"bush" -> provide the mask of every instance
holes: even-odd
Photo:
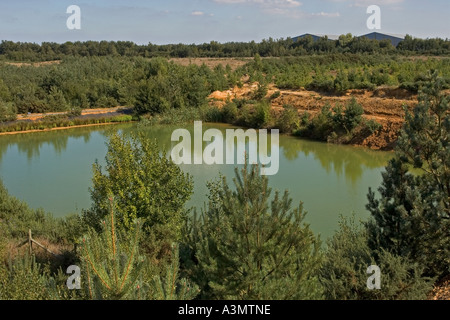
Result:
[[[350,132],[360,124],[362,120],[362,115],[364,114],[364,110],[362,106],[361,105],[357,103],[356,99],[353,97],[352,98],[345,108],[344,113],[343,121],[341,125],[348,131],[346,132]]]
[[[321,282],[325,289],[325,295],[327,299],[349,300],[393,300],[426,299],[428,293],[433,289],[433,279],[422,276],[424,269],[406,258],[401,257],[384,250],[371,250],[367,242],[368,236],[364,228],[356,226],[353,218],[348,220],[341,218],[339,230],[328,242],[325,254],[326,259],[321,269]],[[377,265],[381,270],[381,290],[368,290],[367,281],[370,276],[367,272],[368,266]]]
[[[277,120],[277,124],[276,125],[278,129],[279,127],[280,132],[287,133],[292,133],[298,130],[299,129],[300,121],[299,117],[298,112],[294,107],[290,106],[284,106],[284,111],[283,109],[282,113]]]
[[[308,124],[306,128],[302,129],[299,133],[300,135],[319,140],[326,141],[328,136],[333,132],[333,115],[331,111],[331,105],[325,105],[321,110],[321,112],[312,119]]]
[[[228,102],[222,109],[222,118],[224,122],[232,124],[236,122],[238,118],[239,112],[237,107],[235,103],[231,102]]]
[[[74,108],[72,108],[71,111],[70,111],[67,113],[68,117],[78,117],[82,115],[82,109],[78,107]]]
[[[370,120],[366,120],[365,122],[365,126],[372,134],[378,131],[384,127],[379,123],[372,119]]]
[[[15,108],[12,103],[6,103],[2,101],[0,101],[0,123],[2,122],[6,122],[13,121],[17,119],[16,111]]]
[[[281,92],[280,91],[276,91],[270,96],[270,100],[272,100],[276,99],[281,96]]]
[[[253,94],[253,99],[257,101],[259,101],[265,98],[268,92],[268,90],[267,85],[263,84],[258,84],[258,88],[256,90]]]
[[[24,257],[20,257],[11,262],[8,269],[2,268],[0,266],[0,300],[48,300],[57,298],[50,281],[49,271],[45,269],[39,264],[37,263],[33,257],[26,256]]]
[[[254,111],[251,122],[251,127],[256,129],[263,128],[268,125],[271,119],[271,115],[270,110],[271,108],[269,104],[265,103],[262,102],[257,104]]]

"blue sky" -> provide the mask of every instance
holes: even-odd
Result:
[[[7,40],[34,42],[51,41],[56,42],[94,40],[128,40],[142,44],[191,43],[239,41],[258,41],[271,37],[276,39],[296,36],[304,33],[335,34],[351,33],[357,35],[371,32],[365,25],[369,16],[366,12],[368,5],[380,5],[382,17],[381,32],[412,35],[423,38],[433,37],[450,38],[450,0],[244,0],[91,0],[18,0],[14,1],[0,0],[0,40]],[[81,30],[69,30],[66,26],[66,21],[69,16],[65,11],[69,5],[78,5],[81,9]]]

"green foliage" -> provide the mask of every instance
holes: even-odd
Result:
[[[61,112],[62,111],[66,111],[68,107],[65,99],[64,94],[61,90],[56,87],[52,86],[47,96],[46,95],[47,101],[47,106],[48,110]]]
[[[36,261],[34,257],[26,256],[17,258],[13,261],[10,260],[8,269],[0,265],[0,300],[49,300],[54,298],[54,292],[51,283],[51,279],[48,270],[44,268],[38,263]]]
[[[340,227],[338,231],[328,242],[325,254],[325,261],[321,269],[321,275],[320,279],[325,289],[326,298],[334,300],[409,300],[426,299],[428,293],[433,289],[433,280],[422,276],[423,268],[407,259],[381,249],[372,250],[367,243],[368,236],[366,230],[357,226],[353,218],[349,220],[343,218],[340,222]],[[370,276],[367,272],[368,266],[375,265],[381,269],[381,289],[371,290],[367,288],[367,281]]]
[[[348,142],[351,139],[354,129],[362,124],[362,116],[364,112],[362,106],[358,104],[354,96],[344,108],[339,104],[332,108],[329,104],[322,107],[321,112],[310,121],[306,118],[303,119],[304,126],[295,134],[323,141],[332,141],[337,142],[341,141],[341,137],[345,135]]]
[[[265,98],[268,92],[268,89],[266,84],[258,84],[258,86],[254,93],[253,94],[253,99],[257,101],[259,101]]]
[[[236,104],[232,102],[230,102],[223,106],[222,111],[223,121],[227,123],[231,123],[232,124],[236,122],[238,118],[239,112],[239,111]]]
[[[257,104],[252,118],[252,127],[255,128],[263,128],[268,125],[271,120],[271,114],[270,112],[271,106],[267,103],[262,102]]]
[[[378,131],[384,127],[379,123],[372,119],[369,120],[365,120],[364,123],[365,126],[369,131],[372,134]]]
[[[235,191],[231,189],[225,178],[208,186],[210,191],[208,205],[199,219],[196,215],[191,222],[188,242],[197,265],[192,266],[193,278],[199,285],[203,293],[203,298],[213,299],[317,299],[321,297],[321,288],[318,282],[317,273],[321,258],[319,251],[319,241],[314,236],[307,225],[303,224],[304,213],[301,205],[291,210],[292,201],[286,191],[283,196],[276,192],[272,200],[267,178],[259,174],[260,169],[257,165],[250,168],[246,165],[240,173],[236,168]]]
[[[270,100],[272,100],[276,99],[281,96],[281,92],[278,90],[276,91],[270,96]]]
[[[289,105],[285,105],[284,109],[278,119],[277,118],[276,127],[281,131],[279,132],[288,133],[292,133],[298,130],[300,125],[300,119],[298,113],[298,111],[293,107]]]
[[[136,284],[141,272],[144,258],[139,256],[138,247],[140,238],[141,228],[140,222],[136,220],[131,233],[126,231],[116,228],[116,216],[112,197],[110,200],[111,210],[110,214],[103,222],[103,227],[100,233],[91,228],[86,236],[84,236],[79,250],[83,265],[86,295],[91,299],[101,300],[106,299],[118,300],[129,297],[137,288]]]
[[[356,102],[356,100],[353,96],[349,103],[345,107],[343,116],[339,122],[338,121],[338,125],[339,125],[346,129],[347,132],[350,132],[360,124],[362,120],[362,115],[364,114],[364,110],[362,106]]]
[[[14,109],[13,103],[9,102],[4,102],[0,100],[0,123],[3,122],[13,121],[16,120],[17,117],[15,107]]]
[[[10,195],[2,183],[0,181],[0,219],[5,237],[20,239],[21,242],[27,237],[29,228],[33,231],[33,236],[43,236],[48,239],[55,242],[63,242],[67,239],[72,238],[69,236],[78,230],[79,221],[70,216],[65,219],[57,219],[41,210],[34,210],[29,208],[27,204]]]
[[[331,110],[331,106],[328,104],[323,106],[320,113],[313,118],[304,129],[300,131],[300,135],[309,137],[314,139],[326,141],[327,137],[330,135],[333,130],[334,126],[333,121],[333,115]]]
[[[171,258],[172,262],[171,264],[167,266],[166,271],[164,276],[157,276],[154,278],[153,287],[152,298],[156,300],[192,300],[198,295],[199,291],[198,286],[189,282],[190,281],[184,278],[180,279],[179,248],[175,244],[172,248],[173,253]]]
[[[398,142],[395,159],[391,160],[384,173],[382,185],[379,189],[381,198],[377,199],[374,192],[369,191],[367,209],[371,212],[372,218],[368,223],[368,227],[371,247],[380,247],[402,256],[407,257],[425,267],[428,275],[435,276],[443,276],[448,274],[450,262],[450,215],[450,151],[449,144],[450,130],[449,97],[442,94],[443,81],[435,73],[430,76],[428,84],[423,90],[419,98],[419,104],[414,110],[414,115],[407,111],[405,124]],[[411,165],[415,168],[418,174],[414,175],[409,172]]]
[[[83,220],[89,225],[98,229],[103,219],[108,215],[109,209],[108,197],[114,195],[116,205],[120,215],[117,219],[118,229],[132,230],[133,221],[138,218],[142,219],[145,236],[142,245],[147,254],[153,253],[157,255],[162,252],[181,236],[180,231],[185,212],[184,206],[192,193],[193,184],[190,176],[184,173],[163,153],[159,151],[157,145],[142,133],[127,137],[117,134],[111,136],[107,145],[108,149],[105,169],[97,162],[93,165],[93,186],[90,190],[93,203],[91,209],[83,213]]]

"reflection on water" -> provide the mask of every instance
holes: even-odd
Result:
[[[176,143],[171,143],[171,134],[178,126],[158,126],[141,128],[133,123],[123,125],[77,128],[67,130],[0,136],[0,175],[4,183],[12,194],[26,201],[33,207],[42,207],[58,216],[63,216],[71,212],[79,212],[90,205],[88,189],[91,185],[92,165],[97,158],[101,164],[106,153],[106,142],[108,134],[118,130],[127,133],[138,130],[157,140],[161,150],[169,152]],[[294,137],[280,136],[280,169],[277,175],[269,177],[271,187],[280,191],[289,190],[295,204],[302,200],[308,213],[307,219],[314,231],[322,233],[326,238],[336,228],[339,214],[348,215],[354,211],[360,218],[365,218],[367,214],[364,209],[368,187],[377,187],[381,181],[380,173],[391,157],[390,153],[372,151],[360,148],[333,145],[303,140]],[[234,165],[181,165],[182,169],[194,176],[194,194],[188,205],[200,208],[205,200],[207,191],[206,182],[218,177],[220,172],[230,180],[234,177]],[[225,129],[234,127],[221,124],[204,124],[202,129],[217,128],[225,134]],[[193,139],[193,124],[184,127],[189,130]]]

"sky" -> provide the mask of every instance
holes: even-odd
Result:
[[[297,36],[305,33],[338,35],[349,33],[360,35],[375,31],[367,29],[366,22],[370,15],[366,12],[369,5],[378,5],[381,10],[381,29],[376,31],[397,34],[410,35],[421,38],[450,38],[450,0],[256,0],[73,0],[0,0],[0,40],[8,40],[26,42],[50,42],[115,40],[132,41],[139,44],[202,43],[213,41],[223,42],[236,41],[259,41],[270,38],[277,39]],[[66,12],[69,5],[77,5],[81,11],[81,30],[68,30],[66,23],[71,14]]]

